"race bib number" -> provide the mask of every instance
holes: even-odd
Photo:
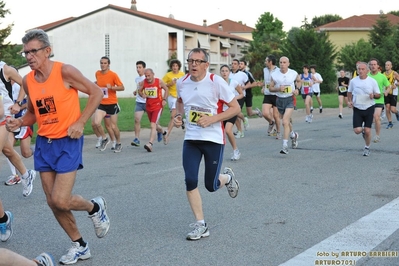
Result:
[[[304,87],[309,87],[310,86],[310,82],[308,81],[304,81],[303,84]]]
[[[286,93],[292,93],[292,87],[288,85],[289,86],[285,86],[285,88],[283,92]]]
[[[103,93],[103,98],[108,98],[108,88],[104,87],[106,88],[101,88],[101,89]]]
[[[267,84],[265,85],[266,89],[270,89],[270,84]]]
[[[347,91],[347,87],[343,86],[339,86],[339,91],[342,92],[346,92]]]
[[[199,119],[202,115],[212,116],[212,113],[208,112],[199,111],[195,110],[190,110],[189,113],[189,121],[191,124],[195,124],[196,125]]]
[[[156,98],[158,97],[157,93],[158,95],[158,91],[156,87],[151,87],[149,88],[145,88],[145,93],[148,99],[149,98]]]

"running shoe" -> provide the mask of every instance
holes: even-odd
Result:
[[[282,133],[281,132],[277,132],[276,135],[276,139],[278,140],[282,139]]]
[[[297,141],[299,137],[299,134],[296,132],[294,132],[294,137],[291,138],[292,142],[292,149],[296,149],[298,145],[298,141]]]
[[[74,264],[79,260],[85,260],[90,258],[91,256],[90,250],[87,242],[85,247],[80,246],[79,242],[72,242],[72,247],[69,249],[67,254],[62,256],[59,261],[60,263],[65,265]]]
[[[88,217],[92,219],[94,225],[95,231],[97,237],[100,238],[104,237],[107,233],[109,229],[110,225],[110,221],[108,216],[106,212],[107,205],[105,200],[103,197],[99,196],[91,200],[91,202],[96,203],[99,205],[99,211],[93,214],[88,216]]]
[[[281,154],[288,154],[288,146],[287,145],[283,145],[282,149],[280,151]]]
[[[26,197],[30,195],[33,189],[33,181],[34,181],[36,176],[36,172],[33,170],[28,170],[28,177],[26,178],[21,177],[21,179],[23,187],[23,196]]]
[[[363,152],[363,156],[369,156],[370,154],[370,149],[365,147]]]
[[[319,108],[319,113],[322,113],[323,109],[321,108]]]
[[[228,175],[231,177],[230,182],[226,184],[226,187],[230,196],[230,197],[235,198],[238,194],[239,188],[239,184],[237,180],[235,179],[235,175],[232,169],[228,167],[225,167],[223,173]]]
[[[135,138],[131,143],[132,146],[140,146],[140,142],[138,138]]]
[[[116,141],[112,143],[112,145],[111,150],[115,150],[116,148],[116,144],[117,146],[116,142]]]
[[[145,148],[148,152],[152,152],[152,144],[150,143],[148,143],[144,145],[144,150]]]
[[[339,114],[338,116],[341,120],[343,118],[342,114]]]
[[[161,132],[157,132],[157,138],[158,142],[161,142],[163,138],[163,136]]]
[[[387,129],[392,129],[393,127],[393,126],[392,122],[389,122],[386,128]]]
[[[5,185],[10,186],[15,185],[21,183],[21,178],[17,175],[11,175],[9,176],[7,181],[5,181]]]
[[[395,112],[395,115],[397,119],[398,122],[399,120],[399,112],[398,110],[396,114]]]
[[[231,159],[232,161],[236,161],[240,159],[240,155],[241,155],[240,151],[237,149],[233,151],[233,155]]]
[[[197,223],[190,224],[190,227],[193,227],[194,229],[192,232],[188,233],[187,237],[185,238],[188,240],[198,240],[204,237],[208,237],[209,235],[209,231],[206,223],[204,224],[196,222]]]
[[[312,120],[313,116],[311,113],[308,118],[308,123],[312,123]]]
[[[235,136],[236,139],[243,138],[244,138],[244,132],[237,131],[236,135]]]
[[[7,222],[3,223],[0,223],[0,240],[3,242],[5,242],[10,239],[13,234],[13,227],[12,229],[13,221],[13,216],[11,212],[9,211],[5,211],[5,216],[6,214],[8,218]]]
[[[122,150],[122,146],[120,142],[118,145],[117,143],[114,149],[114,153],[120,153]]]
[[[100,150],[100,151],[104,151],[109,143],[110,143],[110,139],[109,141],[108,137],[104,139],[103,139],[101,143]]]
[[[373,142],[376,143],[380,142],[380,138],[377,134],[374,138]]]
[[[97,148],[99,148],[100,147],[102,142],[102,138],[98,138],[97,141],[96,145],[94,146]]]
[[[40,255],[36,257],[33,261],[37,263],[40,266],[55,266],[56,264],[54,259],[52,255],[48,253],[41,253]]]
[[[262,118],[263,117],[262,113],[259,108],[255,108],[255,111],[259,118]]]
[[[313,107],[310,108],[310,113],[313,113]]]
[[[269,122],[268,131],[267,132],[270,137],[271,133],[272,132],[275,125],[275,123],[273,120],[271,124]]]
[[[247,130],[250,126],[249,125],[249,121],[247,117],[244,117],[244,130]]]
[[[308,122],[309,121],[309,117],[310,116],[306,115],[305,120],[305,122]]]

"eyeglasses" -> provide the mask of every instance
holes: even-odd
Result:
[[[23,51],[21,54],[21,56],[26,57],[30,54],[30,55],[34,56],[32,55],[36,55],[37,52],[44,49],[48,47],[49,46],[46,46],[42,47],[38,49],[32,49],[28,51]]]
[[[198,60],[191,59],[187,59],[187,61],[190,65],[191,64],[195,63],[195,65],[198,65],[202,63],[206,63],[208,61],[197,59]]]

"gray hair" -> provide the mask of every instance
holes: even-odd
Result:
[[[25,44],[33,40],[37,40],[41,42],[44,46],[51,46],[47,33],[41,29],[31,29],[33,30],[29,30],[22,39],[22,43]]]
[[[201,53],[204,55],[203,59],[204,57],[204,61],[208,62],[209,61],[209,57],[208,54],[205,49],[201,48],[195,48],[191,50],[188,54],[188,58],[190,58],[191,54],[196,53]]]

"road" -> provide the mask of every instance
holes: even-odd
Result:
[[[108,235],[102,239],[96,238],[91,221],[84,212],[74,212],[81,232],[91,249],[92,258],[76,265],[268,265],[323,265],[327,260],[338,259],[347,265],[399,265],[399,257],[372,257],[370,251],[399,251],[399,208],[398,147],[399,123],[395,118],[393,130],[385,130],[386,120],[383,125],[380,143],[372,143],[370,157],[362,156],[364,144],[362,137],[354,134],[352,129],[351,110],[344,109],[344,119],[339,119],[337,109],[325,109],[322,114],[316,113],[311,124],[306,123],[303,109],[294,112],[294,128],[299,134],[299,145],[297,150],[290,149],[288,155],[279,154],[283,142],[266,135],[266,121],[259,118],[250,119],[250,127],[245,133],[245,138],[237,140],[242,156],[238,162],[230,162],[232,151],[230,144],[226,144],[224,166],[232,167],[240,184],[240,190],[237,198],[231,199],[225,189],[212,193],[207,192],[203,184],[203,164],[200,173],[200,188],[203,199],[205,218],[210,227],[210,237],[191,242],[184,239],[190,230],[188,226],[194,219],[186,198],[181,156],[183,132],[180,128],[173,130],[169,145],[155,144],[151,154],[142,147],[130,147],[133,132],[122,132],[123,151],[117,154],[108,149],[102,153],[95,148],[95,136],[86,136],[84,150],[84,169],[79,171],[74,191],[88,199],[101,195],[107,200],[111,226]],[[70,246],[70,241],[57,223],[48,207],[38,178],[34,184],[34,192],[27,198],[22,197],[22,185],[0,187],[1,198],[6,210],[13,211],[15,220],[13,237],[7,242],[0,245],[32,258],[43,251],[51,252],[58,261]],[[5,181],[10,172],[2,156],[0,174]],[[149,130],[143,129],[141,136],[142,145],[148,140]],[[33,166],[33,158],[23,159],[29,169]],[[357,251],[362,253],[341,253]]]

